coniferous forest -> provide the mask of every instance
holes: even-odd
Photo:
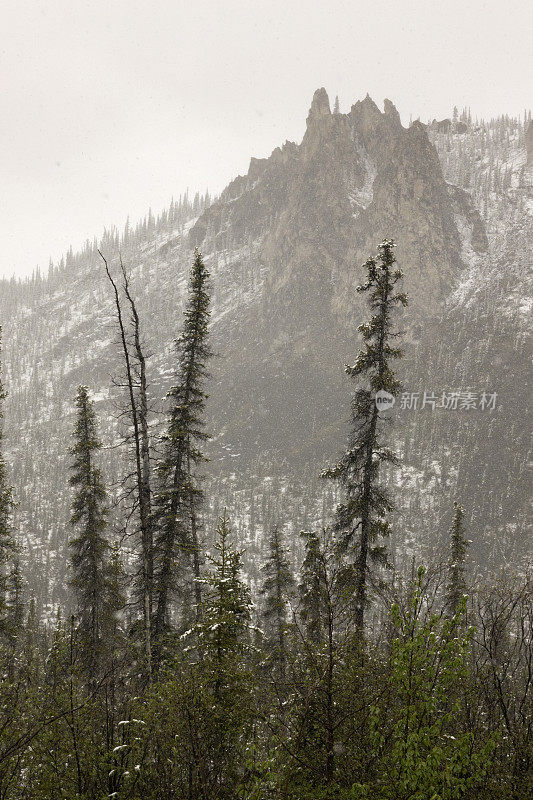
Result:
[[[532,524],[533,270],[533,123],[530,98],[532,5],[519,0],[396,0],[392,2],[201,0],[5,0],[0,3],[0,242],[0,800],[533,800],[533,528]]]
[[[459,493],[449,510],[451,525],[439,558],[400,558],[393,546],[395,503],[388,478],[402,468],[402,453],[397,452],[393,415],[375,399],[401,397],[400,363],[409,347],[402,334],[412,307],[392,239],[384,239],[363,265],[361,285],[345,299],[365,309],[353,335],[357,346],[345,368],[352,404],[335,412],[349,417],[349,435],[337,463],[324,463],[320,481],[335,488],[335,507],[323,515],[323,524],[302,527],[297,548],[289,539],[283,515],[272,518],[254,580],[250,580],[231,507],[220,507],[214,525],[208,513],[212,483],[204,479],[209,441],[219,436],[209,412],[213,364],[224,355],[213,348],[211,327],[214,280],[199,249],[191,257],[185,313],[176,319],[171,381],[156,436],[150,394],[150,358],[143,333],[149,322],[140,309],[127,262],[98,252],[113,310],[114,347],[121,369],[114,379],[123,436],[118,443],[121,504],[105,481],[107,450],[103,446],[93,388],[82,381],[77,391],[70,443],[65,443],[70,504],[65,598],[52,616],[39,613],[23,572],[24,554],[12,528],[16,501],[3,448],[0,452],[0,621],[2,673],[0,688],[0,797],[6,800],[117,800],[349,799],[388,800],[525,799],[533,793],[533,656],[532,643],[533,601],[527,569],[515,569],[473,580],[470,521],[477,510],[464,508]]]

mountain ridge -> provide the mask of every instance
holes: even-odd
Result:
[[[233,180],[215,202],[190,204],[121,237],[110,231],[100,246],[115,269],[121,250],[141,311],[144,337],[149,351],[154,440],[165,409],[162,399],[174,375],[173,341],[179,332],[192,246],[200,245],[212,275],[214,359],[208,413],[211,433],[209,480],[215,494],[206,515],[206,529],[222,500],[234,511],[241,540],[259,553],[266,520],[275,512],[291,519],[295,538],[308,487],[287,491],[298,475],[316,472],[336,456],[345,439],[351,388],[341,368],[359,349],[357,326],[367,315],[354,289],[361,279],[360,266],[384,236],[395,236],[411,304],[399,321],[406,356],[401,369],[405,391],[499,391],[495,413],[396,412],[393,434],[405,464],[397,475],[388,476],[398,498],[397,547],[407,555],[435,545],[452,498],[459,494],[465,505],[479,564],[518,563],[527,550],[527,417],[521,412],[520,397],[528,381],[529,317],[520,310],[531,294],[517,252],[531,252],[531,192],[523,123],[506,119],[479,128],[466,120],[462,134],[417,123],[405,129],[393,104],[386,100],[383,113],[369,97],[353,105],[348,114],[332,114],[325,90],[314,95],[302,144],[286,143],[265,159],[251,159],[248,173]],[[93,388],[107,452],[105,471],[113,498],[120,498],[120,467],[116,456],[121,427],[115,416],[120,397],[110,378],[121,373],[111,298],[96,248],[92,244],[45,279],[17,286],[5,281],[0,306],[4,328],[7,456],[19,503],[15,524],[36,577],[33,585],[41,606],[61,600],[69,500],[66,476],[75,387],[86,382]],[[266,496],[265,481],[278,473],[282,484],[260,526],[244,497]],[[318,487],[313,489],[324,521],[335,496]]]

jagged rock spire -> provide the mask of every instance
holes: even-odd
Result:
[[[330,116],[331,114],[329,98],[325,88],[322,87],[316,90],[313,97],[309,113],[307,119],[307,125],[309,126],[313,121],[318,120],[326,116]]]
[[[394,104],[389,99],[385,98],[384,103],[384,111],[385,115],[391,118],[395,121],[401,124],[401,121],[399,113],[396,108]]]

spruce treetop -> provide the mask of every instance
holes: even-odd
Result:
[[[454,500],[454,511],[452,525],[449,532],[451,549],[448,571],[448,580],[446,590],[446,602],[448,609],[452,614],[456,614],[466,593],[465,561],[468,550],[469,542],[465,535],[464,524],[465,508],[458,502]]]
[[[0,631],[4,624],[4,615],[6,611],[6,597],[7,583],[4,567],[16,552],[17,548],[12,531],[12,517],[15,504],[12,487],[8,484],[7,472],[2,445],[3,433],[1,421],[3,417],[3,402],[7,396],[0,376]],[[0,357],[1,355],[1,338],[2,330],[0,326]]]

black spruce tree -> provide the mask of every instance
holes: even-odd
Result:
[[[73,457],[69,482],[75,491],[70,522],[77,534],[70,540],[72,577],[71,583],[77,600],[78,622],[78,631],[85,656],[85,663],[90,675],[95,676],[101,659],[104,635],[109,622],[110,604],[108,556],[109,546],[105,533],[107,525],[106,493],[100,469],[95,465],[95,456],[101,447],[97,432],[96,415],[86,386],[80,386],[76,397],[77,417],[73,434],[74,444],[69,451]]]
[[[464,508],[455,500],[453,520],[449,535],[451,548],[448,570],[448,579],[446,589],[446,606],[449,613],[453,615],[457,614],[466,591],[465,566],[465,561],[469,543],[465,536],[464,525]]]
[[[397,464],[397,458],[393,452],[382,444],[381,435],[384,421],[376,399],[377,393],[384,392],[394,397],[399,393],[400,385],[390,365],[391,360],[401,357],[401,349],[392,346],[392,341],[398,334],[392,331],[393,310],[399,305],[406,306],[407,295],[394,289],[402,278],[402,271],[395,267],[394,240],[384,240],[379,246],[379,261],[371,258],[363,265],[367,272],[367,280],[357,288],[358,292],[368,294],[372,315],[369,321],[358,327],[365,343],[353,366],[345,366],[346,373],[359,383],[352,402],[352,428],[348,448],[336,466],[324,472],[324,476],[341,481],[346,500],[337,508],[335,527],[339,540],[339,551],[350,555],[354,568],[355,615],[354,621],[361,637],[364,631],[364,617],[369,598],[369,566],[372,561],[386,563],[386,548],[381,540],[389,535],[389,524],[385,516],[394,508],[389,495],[380,482],[380,469],[383,464]]]
[[[176,589],[179,573],[192,561],[195,591],[194,601],[198,610],[201,606],[200,565],[200,549],[198,540],[197,509],[203,493],[193,472],[195,466],[206,460],[200,445],[209,438],[205,430],[204,413],[206,399],[205,384],[208,375],[207,362],[212,353],[208,344],[208,334],[210,297],[208,289],[209,274],[200,252],[196,249],[190,276],[188,303],[184,315],[184,325],[182,333],[176,344],[178,356],[178,380],[168,393],[171,406],[167,430],[163,438],[164,453],[157,469],[159,484],[154,499],[157,527],[154,545],[154,581],[155,609],[154,632],[156,655],[156,666],[161,654],[161,639],[168,624],[171,596]]]
[[[12,530],[12,517],[14,504],[12,487],[9,485],[3,451],[3,432],[1,423],[3,415],[3,402],[7,396],[0,378],[0,634],[9,638],[9,622],[8,603],[9,563],[16,552],[16,548]],[[0,356],[1,354],[1,327],[0,329]]]
[[[293,591],[295,582],[284,543],[282,533],[278,525],[274,525],[269,540],[269,555],[262,569],[264,579],[261,591],[264,601],[263,615],[265,628],[265,644],[269,653],[269,660],[274,668],[274,676],[283,686],[286,680],[287,634],[289,603],[290,596]]]

